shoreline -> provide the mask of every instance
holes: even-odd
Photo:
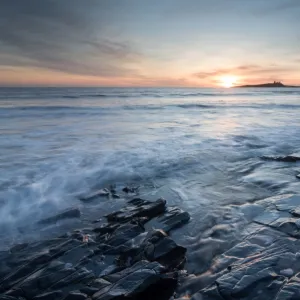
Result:
[[[85,299],[99,300],[110,299],[193,299],[217,300],[230,299],[243,299],[247,300],[258,299],[262,293],[266,299],[293,299],[294,295],[300,296],[300,284],[298,278],[300,274],[300,228],[298,224],[300,220],[300,196],[290,194],[277,196],[241,205],[239,209],[249,221],[241,233],[242,238],[224,252],[216,256],[210,268],[202,274],[196,275],[186,273],[185,266],[187,256],[186,248],[174,242],[170,233],[189,222],[190,215],[177,207],[168,207],[165,199],[149,201],[138,198],[135,190],[125,187],[121,196],[131,195],[122,208],[90,222],[89,227],[72,231],[51,239],[14,245],[9,251],[1,251],[1,264],[0,299],[10,300],[29,299],[39,300],[56,299],[60,300]],[[67,219],[81,219],[80,209],[71,208],[65,211],[36,222],[42,227]],[[81,199],[85,203],[107,199],[117,201],[120,196],[113,188],[100,190]],[[287,162],[296,162],[294,158],[274,156],[266,159]],[[290,293],[293,297],[281,298]],[[218,237],[217,231],[211,236]]]

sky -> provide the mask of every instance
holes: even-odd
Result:
[[[251,84],[281,80],[284,84],[300,85],[300,0],[124,0],[0,0],[0,86],[164,86],[215,87],[236,84]]]

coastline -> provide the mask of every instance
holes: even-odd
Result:
[[[288,294],[300,296],[300,283],[298,277],[300,270],[299,256],[300,242],[300,230],[298,226],[300,219],[300,195],[281,195],[241,205],[238,209],[248,222],[241,231],[241,238],[227,250],[216,255],[214,262],[203,274],[189,274],[185,269],[185,264],[188,257],[187,249],[173,241],[172,236],[176,230],[189,222],[191,216],[177,207],[168,207],[166,200],[147,201],[139,198],[139,190],[128,186],[119,191],[111,186],[92,193],[79,199],[84,203],[125,200],[124,205],[119,209],[104,216],[99,213],[99,219],[90,222],[88,227],[73,230],[54,238],[28,243],[16,244],[7,251],[1,251],[1,264],[0,299],[7,300],[27,299],[42,300],[53,299],[64,300],[149,299],[203,299],[208,300],[241,299],[249,300],[258,299],[262,293],[265,299],[296,299],[284,297]],[[55,224],[61,221],[75,218],[79,220],[82,216],[79,208],[72,208],[41,220],[36,223],[40,228]],[[265,160],[273,160],[285,163],[294,163],[300,160],[300,155],[295,155],[261,157]],[[222,227],[213,227],[209,235],[215,239],[223,232]]]

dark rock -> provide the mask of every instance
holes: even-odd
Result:
[[[28,243],[21,243],[23,244],[18,244],[14,245],[11,249],[10,247],[10,251],[11,253],[18,252],[25,249],[28,245]]]
[[[71,273],[70,275],[59,281],[52,286],[50,287],[53,289],[60,289],[67,286],[76,284],[77,283],[85,283],[90,281],[95,277],[93,273],[85,268],[79,268],[81,269],[77,269],[74,273]]]
[[[37,296],[32,299],[35,300],[55,300],[53,299],[57,300],[62,299],[63,294],[62,291],[58,290],[56,291],[54,291],[42,294]]]
[[[66,267],[65,263],[58,261],[53,261],[46,267],[34,273],[28,277],[22,282],[17,286],[22,292],[26,298],[31,298],[38,294],[42,293],[57,282],[66,277],[70,275],[76,271],[73,267]]]
[[[180,208],[176,207],[170,207],[172,208],[167,208],[165,213],[162,215],[154,219],[149,224],[149,226],[156,228],[162,229],[164,231],[168,233],[172,230],[180,227],[185,224],[189,222],[190,218],[190,217],[189,213],[182,211]]]
[[[127,207],[116,212],[106,215],[107,220],[110,222],[125,222],[134,218],[145,217],[152,218],[161,214],[165,211],[166,207],[166,202],[164,199],[160,199],[156,201],[152,202],[144,200],[138,198],[132,200],[128,202],[129,204]]]
[[[162,265],[169,270],[178,269],[182,268],[185,261],[186,248],[179,246],[161,230],[157,230],[148,234],[148,235],[140,245],[134,249],[130,247],[128,251],[124,250],[120,256],[120,260],[126,262],[130,261],[131,265],[141,260],[156,261]]]
[[[8,295],[0,295],[0,300],[17,300],[19,299]]]
[[[64,300],[83,300],[87,299],[87,295],[78,291],[72,291],[74,292],[70,292]]]
[[[262,156],[262,159],[269,160],[277,161],[288,162],[295,162],[300,161],[300,154],[296,153],[294,154],[293,154],[285,156]]]
[[[88,202],[94,200],[98,198],[105,197],[109,197],[110,192],[109,191],[108,189],[103,189],[99,190],[84,197],[80,198],[80,200],[84,202]]]
[[[47,224],[56,223],[56,222],[64,219],[73,218],[80,218],[81,213],[79,209],[77,208],[71,208],[53,216],[43,219],[37,222],[39,224]]]
[[[293,300],[300,299],[300,286],[299,275],[298,273],[295,277],[288,281],[285,285],[280,285],[283,286],[276,296],[275,300]]]
[[[178,245],[162,230],[151,231],[145,234],[145,224],[155,218],[156,225],[169,231],[187,222],[190,216],[176,207],[166,211],[166,201],[162,199],[152,202],[137,198],[129,200],[126,207],[106,216],[108,222],[100,225],[93,225],[89,228],[83,228],[67,233],[59,238],[33,243],[15,245],[8,251],[0,252],[0,273],[5,275],[0,281],[0,292],[5,293],[3,300],[20,300],[20,296],[26,299],[45,300],[52,299],[63,300],[84,300],[91,296],[95,299],[130,299],[135,300],[140,299],[149,300],[157,299],[168,300],[174,293],[180,272],[179,269],[184,266],[186,249]],[[38,222],[42,224],[49,224],[65,218],[74,217],[81,212],[72,209]]]
[[[104,224],[98,227],[95,227],[93,230],[93,231],[102,235],[107,233],[110,234],[116,230],[120,225],[121,224],[115,223],[110,223],[108,224]]]
[[[86,286],[82,288],[81,287],[80,292],[84,293],[82,294],[87,294],[85,295],[91,296],[96,293],[99,289],[99,288],[94,287],[90,286]]]
[[[122,191],[128,194],[129,193],[136,193],[138,191],[139,187],[126,187],[122,189]]]
[[[138,225],[128,223],[121,226],[116,229],[113,233],[104,243],[110,246],[115,247],[125,243],[131,239],[135,237],[141,233],[144,232],[144,228]]]
[[[121,299],[121,297],[132,299],[138,299],[135,297],[139,297],[141,299],[150,299],[146,295],[146,293],[153,294],[153,292],[158,290],[159,285],[159,292],[169,291],[168,298],[173,294],[176,284],[177,280],[175,276],[164,274],[163,273],[164,268],[160,264],[156,262],[148,263],[150,262],[143,262],[142,269],[140,263],[138,268],[134,266],[128,269],[119,276],[116,273],[115,275],[117,279],[113,285],[109,285],[93,295],[92,298],[93,300],[116,299]],[[162,298],[153,298],[151,299],[164,299]]]

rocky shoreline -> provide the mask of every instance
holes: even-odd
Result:
[[[170,231],[188,222],[190,218],[189,214],[176,207],[167,207],[164,198],[152,202],[137,198],[133,198],[127,202],[125,207],[105,216],[106,222],[95,220],[90,223],[90,227],[69,232],[59,237],[38,242],[19,244],[6,251],[1,251],[0,274],[0,300],[33,299],[37,300],[64,299],[70,300],[97,299],[169,299],[174,294],[178,281],[185,274],[183,270],[186,259],[186,249],[176,244],[168,235]],[[64,219],[80,217],[80,211],[75,207],[39,221],[40,225],[54,223]],[[86,197],[81,201],[90,201],[117,194],[107,190],[102,190],[90,196]]]
[[[155,299],[164,300],[172,299],[213,300],[291,300],[300,299],[300,196],[287,194],[261,200],[254,203],[241,205],[238,210],[251,218],[240,233],[241,237],[230,249],[215,257],[211,266],[205,273],[196,276],[185,271],[186,248],[179,245],[171,238],[171,232],[189,222],[190,215],[177,207],[168,207],[166,200],[148,201],[137,197],[136,189],[124,187],[121,197],[112,186],[81,198],[82,203],[100,201],[104,197],[113,201],[126,195],[128,199],[123,207],[103,217],[100,213],[99,219],[91,220],[88,227],[74,230],[58,237],[30,243],[18,244],[6,251],[0,251],[0,300],[46,300],[50,299],[65,300]],[[67,219],[80,219],[81,211],[77,208],[72,208],[38,221],[39,226],[45,226]],[[280,157],[263,157],[267,159],[290,162],[298,160],[299,155],[286,158]],[[199,276],[206,278],[204,287],[199,285]]]

